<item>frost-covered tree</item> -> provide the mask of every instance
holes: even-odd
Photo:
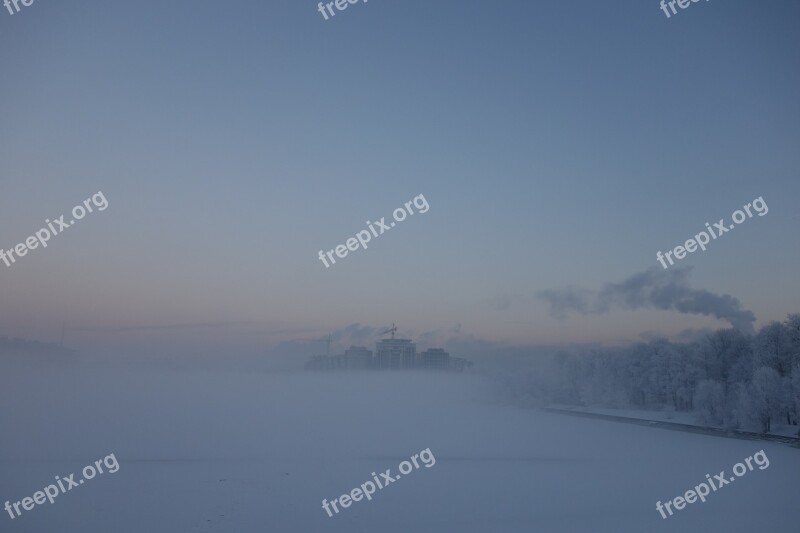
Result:
[[[749,379],[752,373],[752,349],[749,337],[735,329],[717,330],[709,335],[701,346],[701,360],[704,368],[705,378],[719,381],[726,387],[732,383]]]
[[[794,397],[794,393],[791,372],[789,375],[781,377],[781,420],[788,425],[797,424],[797,418]]]
[[[693,395],[697,383],[703,378],[704,374],[700,354],[700,348],[698,344],[675,346],[675,355],[671,358],[672,374],[672,379],[671,392],[674,398],[674,404],[676,409],[685,411],[689,411],[693,409]]]
[[[800,419],[800,364],[796,364],[792,369],[791,380],[790,404],[794,409],[794,423],[797,424]]]
[[[704,424],[717,426],[723,424],[726,404],[725,390],[723,386],[720,382],[713,380],[701,380],[697,385],[694,397],[694,408],[699,421]]]
[[[769,432],[775,418],[780,416],[782,409],[783,394],[781,378],[777,371],[769,367],[760,367],[754,372],[752,381],[750,385],[750,393],[754,415],[759,425],[762,432]]]
[[[790,314],[784,323],[786,330],[788,348],[792,362],[792,368],[796,365],[800,365],[800,314]]]
[[[775,321],[763,327],[753,339],[753,347],[755,363],[756,367],[765,366],[775,369],[782,376],[788,376],[791,372],[793,360],[789,335],[789,329],[785,324]]]
[[[738,382],[731,385],[726,395],[726,403],[723,423],[726,428],[750,428],[754,423],[755,418],[749,389],[747,384],[742,382]]]

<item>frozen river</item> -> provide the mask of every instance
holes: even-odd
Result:
[[[100,475],[16,517],[0,516],[0,531],[38,533],[56,530],[81,533],[282,532],[492,532],[795,531],[800,520],[800,451],[781,444],[736,440],[526,410],[498,403],[480,379],[467,376],[362,373],[350,375],[165,373],[106,371],[88,374],[5,376],[0,391],[0,503],[20,501],[73,472],[79,480],[83,467],[114,453],[120,469]],[[753,470],[664,520],[656,509],[656,501],[669,501],[723,470],[729,477],[733,465],[763,449],[770,467]],[[436,463],[422,464],[385,487],[329,516],[322,506],[388,470],[396,476],[400,463],[428,448]]]

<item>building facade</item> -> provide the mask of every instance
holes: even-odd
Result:
[[[451,365],[450,357],[449,353],[440,348],[431,348],[420,354],[420,361],[422,368],[432,370],[446,370],[450,369]]]
[[[347,350],[345,352],[344,357],[347,369],[367,369],[372,367],[373,359],[373,352],[363,347],[352,346]]]
[[[377,343],[376,348],[375,366],[379,369],[410,369],[416,367],[416,345],[411,340],[405,339],[383,339]]]

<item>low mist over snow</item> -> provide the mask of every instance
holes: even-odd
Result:
[[[498,400],[488,381],[468,375],[398,373],[298,374],[123,371],[83,369],[65,373],[4,371],[0,401],[6,407],[0,414],[2,475],[0,497],[15,500],[42,490],[55,476],[72,473],[113,452],[121,465],[118,472],[98,477],[14,519],[14,531],[39,532],[65,526],[89,533],[203,531],[215,532],[302,531],[474,532],[499,531],[606,531],[610,532],[736,530],[770,529],[787,532],[800,518],[794,495],[800,488],[798,451],[784,445],[718,438],[523,410]],[[656,500],[667,500],[763,448],[772,467],[754,472],[664,521],[655,509]],[[389,468],[396,474],[400,462],[429,447],[436,465],[418,469],[329,518],[320,502],[335,499]]]

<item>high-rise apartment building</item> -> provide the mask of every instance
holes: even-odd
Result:
[[[431,348],[420,354],[420,362],[422,367],[426,369],[442,370],[446,370],[450,369],[451,363],[449,353],[440,348]]]
[[[346,362],[346,367],[349,369],[366,369],[372,367],[373,352],[363,347],[352,346],[347,350],[345,351],[344,358]]]
[[[416,367],[416,345],[411,340],[405,339],[393,339],[383,339],[376,344],[376,351],[375,364],[378,369],[410,369]]]

